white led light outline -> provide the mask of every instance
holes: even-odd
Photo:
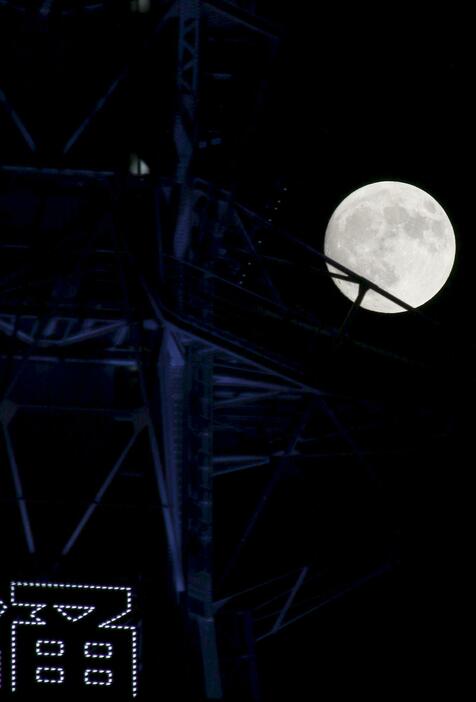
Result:
[[[35,651],[37,656],[52,657],[60,657],[64,655],[65,645],[63,641],[55,640],[49,640],[37,639],[35,646]],[[55,645],[59,646],[59,652],[52,652],[50,651],[46,652],[40,649],[44,643],[45,646]]]
[[[65,677],[65,673],[64,668],[59,667],[37,666],[35,673],[35,679],[37,683],[42,684],[63,684]],[[56,679],[46,680],[40,677],[43,672],[60,672],[60,678]]]
[[[45,625],[47,624],[36,616],[39,611],[45,608],[48,604],[39,604],[15,603],[15,587],[31,587],[47,589],[53,589],[107,591],[126,592],[127,602],[126,609],[119,614],[98,625],[98,628],[114,630],[125,630],[131,632],[132,654],[131,668],[132,678],[132,696],[136,697],[138,693],[138,656],[137,627],[132,625],[116,625],[112,623],[132,612],[132,587],[122,586],[86,585],[81,584],[51,583],[28,581],[11,581],[10,586],[10,604],[17,606],[34,608],[30,615],[36,621],[15,620],[12,625],[11,650],[11,691],[15,693],[16,687],[16,625]]]
[[[114,586],[92,585],[77,584],[36,582],[32,581],[13,581],[11,584],[11,592],[16,587],[37,587],[45,589],[55,589],[59,588],[70,589],[93,590],[122,591],[131,592],[131,588],[126,586]]]
[[[1,600],[0,601],[0,617],[4,614],[7,609],[7,605]]]
[[[79,621],[87,616],[93,612],[97,608],[94,606],[66,605],[53,605],[54,609],[71,623],[75,623]],[[75,610],[79,613],[74,616],[69,614],[66,610]]]
[[[84,673],[84,684],[92,686],[111,686],[113,683],[113,672],[108,669],[97,669],[87,668]],[[91,673],[107,674],[108,678],[107,682],[101,681],[90,680],[89,677]]]
[[[11,631],[11,691],[15,693],[16,687],[16,629],[17,625],[36,626],[41,626],[46,625],[46,622],[42,620],[37,616],[38,612],[45,608],[47,605],[26,604],[16,603],[16,606],[22,606],[31,608],[30,616],[30,620],[14,620],[12,624]],[[14,595],[13,582],[11,585],[11,601],[14,605]],[[34,621],[30,621],[32,617]]]
[[[91,659],[108,659],[112,658],[113,652],[113,644],[106,642],[99,642],[89,641],[84,643],[84,657]],[[103,647],[107,647],[107,654],[99,653],[91,653],[89,649],[94,646]]]

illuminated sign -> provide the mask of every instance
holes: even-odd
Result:
[[[130,587],[15,581],[10,584],[10,601],[0,600],[0,641],[5,642],[0,649],[0,688],[15,693],[26,693],[33,698],[35,692],[48,690],[53,694],[56,689],[62,696],[68,692],[94,692],[95,697],[121,699],[136,697],[138,690],[138,652],[137,629],[132,623],[132,591]]]

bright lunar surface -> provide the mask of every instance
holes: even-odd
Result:
[[[432,298],[442,287],[450,274],[455,258],[455,238],[452,226],[446,213],[436,200],[420,188],[402,182],[384,181],[370,184],[358,189],[345,198],[333,213],[326,230],[324,248],[325,255],[365,278],[413,307],[418,307]],[[368,290],[361,303],[362,308],[387,313],[404,312],[404,309],[373,290]],[[332,278],[342,293],[354,302],[358,294],[358,284]],[[338,269],[327,264],[329,271],[339,273]]]

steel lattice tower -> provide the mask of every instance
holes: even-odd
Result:
[[[275,216],[287,188],[273,182],[259,204],[248,204],[242,188],[243,161],[262,111],[284,29],[262,16],[260,3],[217,0],[159,0],[148,3],[39,2],[35,5],[0,1],[5,34],[26,33],[32,49],[19,51],[17,71],[30,93],[20,91],[6,67],[0,75],[0,107],[3,136],[0,169],[1,272],[0,305],[2,530],[12,538],[2,544],[6,578],[134,582],[142,599],[144,682],[138,698],[153,699],[164,684],[153,644],[164,615],[175,638],[171,645],[199,699],[260,700],[259,647],[285,627],[398,567],[397,471],[403,450],[419,458],[429,438],[436,441],[452,431],[450,418],[440,410],[454,389],[450,382],[434,396],[432,377],[448,350],[436,325],[423,314],[409,313],[412,347],[377,336],[364,324],[355,324],[360,300],[342,315],[328,299],[326,257]],[[100,66],[91,88],[81,89],[82,64],[68,54],[77,88],[60,96],[65,68],[58,64],[64,32],[72,42],[91,41],[91,64]],[[41,71],[55,71],[49,94],[23,75],[33,69],[36,49],[51,46]],[[341,274],[359,284],[362,295],[373,284],[340,266]],[[104,51],[104,32],[115,27],[114,50]],[[302,500],[302,512],[285,508],[288,500]],[[50,127],[41,102],[52,100]],[[169,696],[179,681],[170,673]],[[417,400],[407,402],[417,382]]]

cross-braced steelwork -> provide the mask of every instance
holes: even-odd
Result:
[[[0,218],[0,286],[1,478],[4,482],[2,527],[14,533],[12,551],[3,560],[7,568],[46,579],[64,573],[81,581],[83,568],[91,576],[139,580],[156,610],[157,583],[167,580],[169,609],[180,612],[180,630],[186,639],[197,699],[261,700],[260,650],[283,629],[397,567],[399,555],[395,544],[399,518],[391,498],[398,459],[423,451],[425,438],[439,439],[449,430],[445,418],[435,421],[431,396],[408,407],[407,393],[414,382],[428,388],[441,357],[429,352],[439,332],[429,319],[359,275],[324,256],[308,239],[269,217],[268,196],[251,208],[238,197],[243,155],[256,116],[238,107],[260,104],[265,73],[279,42],[279,32],[256,12],[260,3],[189,0],[129,4],[123,15],[109,3],[62,3],[38,2],[29,25],[38,31],[54,16],[63,30],[75,14],[95,22],[116,17],[119,38],[131,22],[131,56],[119,40],[77,102],[60,108],[65,125],[58,138],[37,116],[35,99],[26,111],[20,88],[0,85],[0,111],[18,142],[0,142]],[[418,348],[375,338],[359,316],[362,299],[370,289],[401,305],[415,323]],[[329,262],[361,291],[354,305],[329,305]],[[155,693],[161,682],[155,672],[163,662],[152,644],[160,634],[160,623],[148,638],[144,624],[144,676]],[[61,55],[61,33],[51,25],[52,67]],[[26,3],[0,3],[5,19],[12,8],[26,12]],[[129,170],[131,153],[151,166]]]

